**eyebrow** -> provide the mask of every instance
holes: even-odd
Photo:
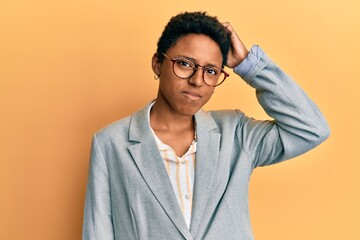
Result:
[[[199,65],[203,67],[215,67],[221,69],[222,69],[222,68],[214,64],[208,64],[203,66],[197,63],[199,62],[194,58],[184,55],[180,55],[175,57],[176,58],[182,57],[192,61]]]

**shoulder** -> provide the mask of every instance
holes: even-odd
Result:
[[[107,125],[99,130],[95,133],[95,137],[97,138],[97,141],[103,142],[111,139],[118,138],[128,132],[130,122],[132,115],[130,115],[123,118],[113,122]]]
[[[207,113],[212,117],[217,124],[218,125],[238,124],[245,116],[245,114],[241,111],[237,109],[224,109],[222,110],[208,111]]]
[[[99,139],[114,139],[118,140],[120,138],[124,138],[128,139],[130,132],[132,128],[136,129],[136,130],[141,126],[147,125],[148,119],[147,114],[148,116],[148,109],[149,105],[148,105],[143,108],[137,111],[130,115],[116,121],[104,127],[95,133],[96,137]]]
[[[198,112],[196,116],[197,124],[198,127],[204,127],[210,129],[218,128],[221,132],[224,128],[235,128],[240,125],[239,124],[243,120],[245,116],[243,112],[237,109],[234,109],[230,110],[220,110],[206,111],[202,110]]]
[[[222,110],[208,111],[207,113],[216,121],[231,121],[239,118],[240,117],[244,116],[244,113],[241,111],[237,109],[224,109]]]

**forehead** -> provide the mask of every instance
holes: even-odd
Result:
[[[207,36],[202,34],[188,34],[178,39],[174,46],[168,49],[166,53],[171,57],[182,56],[186,56],[196,60],[198,64],[203,65],[214,65],[221,66],[222,62],[222,56],[221,52],[220,47],[214,40]]]

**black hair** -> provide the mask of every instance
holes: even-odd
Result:
[[[217,17],[213,17],[206,14],[206,12],[184,12],[172,17],[166,26],[160,37],[158,41],[157,48],[157,54],[160,62],[162,62],[164,58],[162,53],[166,53],[169,48],[175,45],[178,39],[188,34],[194,33],[197,34],[203,34],[209,37],[215,41],[219,45],[222,55],[223,59],[222,63],[223,67],[227,61],[227,56],[231,45],[230,36],[230,32],[218,21]]]

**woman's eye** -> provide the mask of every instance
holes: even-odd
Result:
[[[207,70],[206,68],[206,73],[212,75],[217,75],[217,70],[212,68],[208,68]]]
[[[177,63],[182,66],[187,67],[191,67],[191,64],[189,62],[181,60],[180,59]]]
[[[187,60],[182,59],[178,59],[176,62],[177,65],[179,65],[179,67],[188,68],[195,68],[195,67],[194,63],[191,62]]]

